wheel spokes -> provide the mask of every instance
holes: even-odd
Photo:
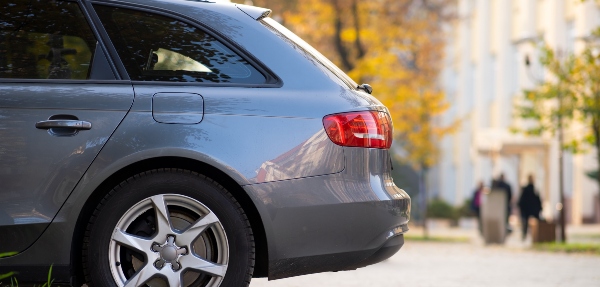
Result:
[[[194,224],[176,237],[177,241],[180,246],[186,245],[190,248],[192,246],[194,241],[199,235],[203,233],[206,228],[215,223],[220,221],[212,211],[194,223]]]
[[[170,287],[179,287],[183,286],[182,281],[182,273],[180,272],[174,272],[170,270],[161,273],[166,277],[166,278]]]
[[[147,265],[143,268],[127,281],[124,287],[135,287],[140,286],[146,282],[157,274],[156,269],[152,264],[145,264]]]
[[[192,254],[181,257],[180,262],[184,267],[184,268],[193,270],[208,274],[212,276],[224,277],[227,269],[227,265],[222,265],[214,263],[208,261],[198,257]]]
[[[227,269],[227,250],[220,251],[223,248],[227,248],[227,244],[223,228],[216,214],[195,200],[183,196],[167,194],[168,195],[157,195],[147,198],[129,210],[129,217],[123,216],[127,220],[125,224],[119,223],[113,232],[111,247],[112,265],[116,266],[113,275],[120,271],[122,286],[129,287],[150,284],[159,277],[171,286],[182,286],[187,283],[182,276],[187,271],[195,271],[191,279],[186,275],[186,280],[195,280],[193,276],[198,277],[200,273],[213,277],[217,285],[222,281]],[[133,266],[134,275],[127,276],[124,269],[119,270],[119,260],[123,260],[123,253],[119,253],[118,246],[142,253],[144,257],[139,264]],[[217,260],[214,254],[205,259],[201,249],[199,255],[195,254],[194,248],[214,248],[195,243],[209,229],[215,232],[208,237],[217,236],[211,242],[202,244],[216,244],[218,258],[224,255],[225,260]],[[196,213],[182,223],[177,208],[172,214],[169,209],[173,205]],[[147,219],[148,212],[154,212],[154,221]],[[147,230],[137,231],[147,226],[152,227],[152,231]],[[190,222],[199,216],[201,217],[194,222]],[[154,232],[151,236],[149,232]]]
[[[120,229],[116,228],[113,233],[112,240],[118,243],[118,244],[126,246],[134,249],[139,252],[147,254],[151,247],[153,243],[153,241],[127,233]]]
[[[167,205],[162,194],[150,197],[155,210],[156,237],[161,238],[168,234],[172,234],[173,232],[171,227]]]

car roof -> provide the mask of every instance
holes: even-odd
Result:
[[[232,10],[240,10],[255,20],[259,20],[268,16],[272,11],[268,9],[259,7],[233,3],[229,0],[96,0],[93,2],[102,3],[115,3],[113,4],[125,3],[156,7],[165,9],[172,10],[173,5],[180,6],[186,6],[190,8],[199,8],[213,11],[228,15],[232,15]]]

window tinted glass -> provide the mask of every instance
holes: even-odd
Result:
[[[334,64],[323,55],[295,34],[271,18],[268,17],[261,20],[262,24],[295,49],[304,55],[308,59],[312,61],[313,63],[327,74],[327,70],[335,76],[334,80],[337,80],[340,84],[345,85],[352,89],[356,89],[358,85],[348,76]]]
[[[245,60],[211,36],[196,28],[183,22],[159,15],[126,9],[97,5],[95,8],[127,69],[132,80],[155,81],[237,83],[252,83],[256,84],[265,83],[265,77]]]
[[[53,79],[88,79],[90,65],[95,46],[96,40],[77,3],[71,2],[59,2],[43,0],[32,0],[28,1],[18,0],[0,0],[0,11],[2,11],[0,19],[0,78]]]

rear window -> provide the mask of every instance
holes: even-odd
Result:
[[[340,69],[328,59],[314,48],[295,34],[271,18],[268,17],[261,20],[262,24],[298,51],[303,54],[325,73],[340,84],[347,86],[352,89],[357,89],[358,84],[354,81]]]
[[[213,37],[196,27],[175,19],[152,13],[121,8],[97,5],[95,8],[120,56],[131,79],[142,81],[204,82],[224,83],[261,84],[266,83],[266,78],[262,74],[243,58]]]

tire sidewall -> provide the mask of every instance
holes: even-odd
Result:
[[[226,274],[220,286],[229,287],[245,286],[246,275],[251,268],[251,237],[247,220],[235,199],[222,187],[211,180],[195,173],[180,171],[155,171],[132,177],[111,191],[102,201],[98,207],[96,215],[90,225],[87,267],[90,276],[88,285],[107,287],[117,286],[110,271],[109,254],[109,246],[114,229],[121,218],[130,208],[152,196],[162,194],[172,194],[186,196],[197,200],[214,212],[224,228],[229,248],[229,260]]]

